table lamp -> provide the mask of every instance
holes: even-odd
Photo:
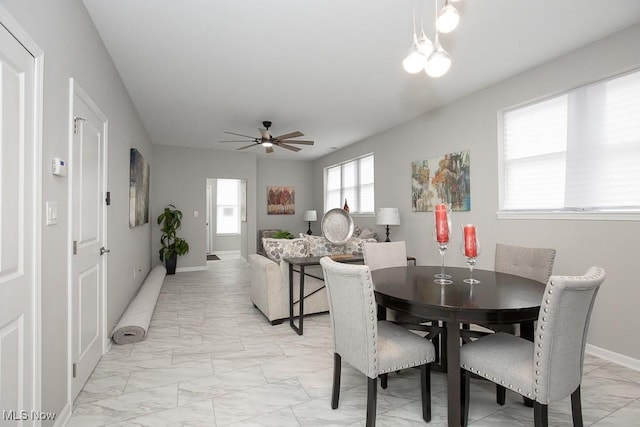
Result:
[[[385,242],[390,242],[389,233],[389,225],[400,225],[399,212],[397,208],[378,208],[376,212],[376,225],[386,225],[386,238]]]
[[[308,227],[307,234],[310,235],[312,234],[311,225],[312,220],[313,222],[317,221],[317,214],[316,210],[308,210],[304,212],[303,216],[303,220],[308,222]]]

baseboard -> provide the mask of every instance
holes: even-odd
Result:
[[[640,360],[636,359],[630,357],[588,344],[586,344],[585,352],[592,355],[628,368],[638,371],[640,371]]]
[[[54,425],[53,423],[53,427],[62,427],[66,426],[66,425],[70,419],[71,415],[72,415],[71,406],[70,404],[67,404],[57,416]]]
[[[208,267],[206,266],[199,266],[195,267],[188,267],[176,268],[176,271],[177,273],[184,272],[201,271],[208,270]]]

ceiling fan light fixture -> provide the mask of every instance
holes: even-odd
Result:
[[[436,25],[437,29],[440,33],[448,33],[454,30],[458,26],[460,19],[460,15],[455,7],[447,3],[442,9],[436,21]]]
[[[263,142],[260,144],[264,147],[268,148],[273,146],[273,144],[274,143],[266,141],[268,142]]]
[[[438,44],[436,49],[430,56],[425,67],[425,72],[431,77],[437,78],[442,76],[447,73],[451,66],[451,59],[446,51]]]

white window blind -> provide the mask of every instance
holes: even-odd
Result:
[[[508,211],[636,211],[640,210],[640,71],[628,74],[579,88],[544,101],[503,112],[503,144],[501,194],[501,211]]]
[[[368,155],[360,158],[325,168],[325,211],[339,207],[343,207],[346,198],[351,213],[362,214],[374,213],[374,155]]]

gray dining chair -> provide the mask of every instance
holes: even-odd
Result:
[[[468,423],[470,373],[506,387],[519,394],[533,400],[535,427],[548,427],[548,405],[570,395],[574,427],[583,426],[582,418],[580,389],[586,340],[590,317],[597,293],[606,276],[604,269],[592,266],[583,276],[552,276],[547,283],[542,301],[533,342],[513,335],[500,332],[483,337],[462,346],[460,354],[462,373],[462,415],[463,427]]]
[[[365,242],[363,245],[363,253],[364,263],[373,271],[384,268],[399,267],[407,267],[407,255],[406,244],[403,240],[394,242]],[[444,327],[439,325],[434,321],[417,317],[405,312],[387,309],[388,320],[411,330],[427,332],[427,338],[433,341],[435,347],[437,363],[447,358],[444,350],[445,346],[440,344],[443,343]],[[383,388],[386,388],[386,376],[381,378]]]
[[[495,250],[494,270],[498,272],[510,274],[528,278],[546,284],[553,271],[553,267],[556,255],[555,249],[517,246],[497,243]]]
[[[390,322],[377,320],[377,308],[369,266],[340,263],[324,256],[320,261],[323,271],[328,295],[330,318],[333,334],[334,364],[332,398],[331,403],[332,409],[337,409],[339,400],[342,358],[353,367],[366,375],[368,384],[367,399],[366,426],[375,426],[377,399],[377,378],[386,373],[416,366],[421,366],[422,416],[427,423],[431,420],[430,375],[430,363],[435,360],[435,352],[432,343],[404,328]]]
[[[373,271],[384,268],[399,267],[407,267],[407,256],[406,245],[404,241],[398,241],[394,242],[365,242],[363,245],[363,253],[364,263]],[[390,319],[396,323],[410,326],[417,326],[428,321],[427,320],[418,318],[404,312],[388,310],[388,314],[390,315]]]
[[[523,277],[540,282],[543,287],[551,276],[556,255],[556,250],[551,248],[526,247],[497,243],[495,250],[494,271]],[[481,326],[495,332],[503,332],[515,335],[520,335],[520,325],[510,324],[482,324]],[[505,404],[506,389],[498,384],[496,387],[496,400],[498,404],[503,405]],[[476,337],[484,335],[482,332],[475,331],[468,334]]]

